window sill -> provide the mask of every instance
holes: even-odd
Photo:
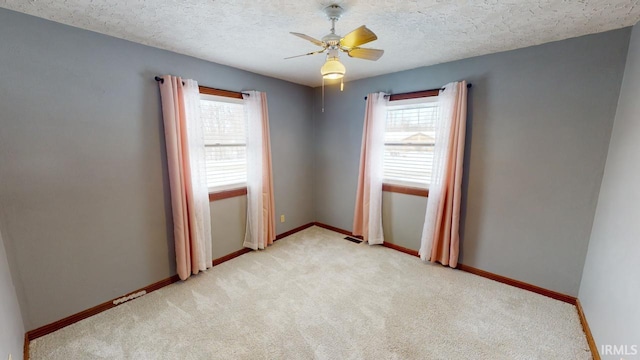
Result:
[[[234,197],[242,196],[247,194],[247,186],[239,188],[213,192],[209,193],[209,200],[210,202]]]
[[[429,193],[428,189],[405,186],[383,183],[382,190],[388,192],[400,193],[404,194],[424,197],[428,197]]]

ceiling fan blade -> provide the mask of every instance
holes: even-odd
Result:
[[[384,54],[384,50],[365,48],[356,48],[348,51],[348,55],[351,57],[369,60],[376,61]]]
[[[377,36],[370,30],[364,25],[363,25],[344,36],[340,41],[341,46],[349,48],[353,48],[367,43],[376,40]]]
[[[304,34],[293,32],[289,32],[293,35],[297,36],[301,38],[309,41],[319,46],[324,47],[324,43],[320,40],[314,38],[310,36]]]
[[[321,50],[304,54],[301,55],[293,56],[285,58],[286,59],[290,59],[305,56],[318,54],[322,53],[327,49],[323,49]]]

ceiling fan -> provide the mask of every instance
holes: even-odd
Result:
[[[377,39],[376,35],[364,25],[352,31],[343,37],[335,33],[335,24],[341,17],[344,12],[343,8],[336,4],[333,4],[328,6],[323,10],[332,23],[330,33],[326,35],[320,40],[304,34],[293,32],[290,33],[308,41],[318,46],[322,47],[322,49],[305,54],[284,58],[289,59],[316,54],[327,53],[327,60],[321,69],[321,73],[324,79],[341,79],[346,72],[346,68],[339,60],[339,56],[340,52],[346,52],[350,57],[376,61],[384,54],[383,50],[359,47]]]

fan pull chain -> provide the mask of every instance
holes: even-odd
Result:
[[[324,86],[325,80],[323,76],[322,81],[322,111],[324,114]]]
[[[344,89],[344,83],[343,81],[344,77],[342,77],[341,80],[340,91],[342,92]]]

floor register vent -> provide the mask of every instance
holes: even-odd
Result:
[[[118,305],[125,302],[129,301],[142,296],[146,294],[147,292],[144,290],[131,294],[127,296],[122,297],[115,300],[113,302],[114,305]]]
[[[344,238],[344,239],[358,244],[362,242],[362,240],[352,237],[348,236]]]

